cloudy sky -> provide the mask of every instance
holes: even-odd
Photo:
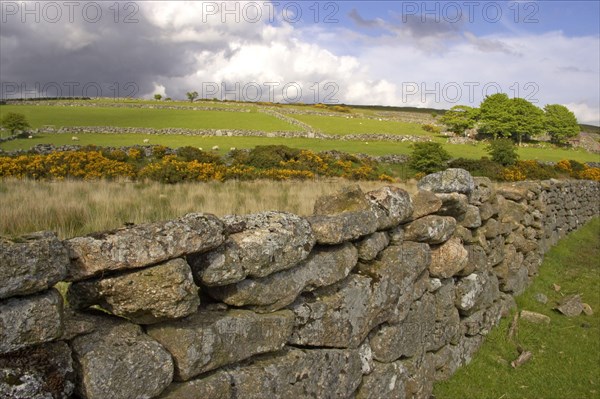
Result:
[[[134,1],[107,2],[49,1],[27,2],[1,0],[0,5],[0,95],[5,98],[20,96],[64,95],[152,97],[155,93],[181,100],[187,91],[197,91],[201,97],[222,99],[367,104],[446,108],[459,104],[478,106],[485,95],[503,91],[513,97],[523,97],[542,107],[550,102],[568,105],[582,123],[600,124],[600,2],[594,1],[437,1]]]

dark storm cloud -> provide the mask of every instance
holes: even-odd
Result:
[[[101,95],[106,97],[136,95],[150,93],[158,80],[182,78],[195,73],[202,62],[197,55],[202,53],[208,56],[220,52],[230,57],[231,53],[227,51],[229,37],[225,25],[208,26],[198,18],[198,23],[186,26],[189,38],[174,36],[182,31],[172,26],[159,27],[150,18],[145,4],[136,2],[137,12],[130,18],[138,22],[123,23],[125,9],[120,11],[119,20],[115,23],[114,2],[95,2],[102,10],[102,18],[95,22],[75,12],[71,22],[64,8],[62,17],[58,22],[50,23],[48,16],[40,13],[39,23],[35,21],[36,15],[28,14],[23,23],[21,15],[2,15],[2,28],[0,32],[0,51],[2,94],[3,98],[18,86],[20,91],[23,87],[31,96],[33,91],[46,87],[49,95],[56,95],[59,87],[63,95],[97,95],[97,87],[101,87]],[[257,40],[254,34],[246,34],[243,40]],[[181,89],[174,96],[182,96]],[[81,91],[86,86],[87,93]]]

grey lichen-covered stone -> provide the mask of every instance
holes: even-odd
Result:
[[[198,289],[194,283],[190,267],[183,259],[175,259],[159,265],[144,269],[126,273],[118,276],[73,283],[70,287],[68,293],[68,301],[75,309],[81,309],[94,305],[98,305],[114,314],[128,319],[138,324],[151,324],[166,320],[184,317],[195,312],[200,304]]]
[[[407,371],[407,378],[404,383],[405,387],[405,398],[428,399],[431,397],[433,390],[433,383],[435,380],[435,362],[433,354],[427,353],[412,358],[399,361]]]
[[[370,235],[355,243],[355,245],[358,250],[358,258],[364,261],[368,261],[372,260],[376,258],[379,252],[386,248],[389,243],[389,238],[387,234],[382,232],[377,232]]]
[[[501,318],[506,316],[514,306],[514,300],[511,296],[504,294],[499,294],[498,299],[485,308],[482,308],[461,319],[461,330],[464,335],[471,337],[471,336],[480,335],[484,336],[488,335],[492,328],[498,325]]]
[[[378,220],[375,213],[371,211],[361,211],[357,212],[351,212],[334,215],[318,215],[307,217],[314,233],[317,243],[327,245],[334,245],[349,241],[354,240],[372,233],[378,230]]]
[[[364,193],[358,185],[344,187],[334,194],[322,196],[316,200],[313,213],[315,215],[331,215],[344,213],[366,211],[371,209],[371,204]]]
[[[447,216],[441,216],[429,215],[416,220],[406,225],[404,231],[404,240],[411,241],[425,242],[433,244],[439,244],[449,239],[452,235],[456,227],[456,221],[454,218]]]
[[[105,317],[103,324],[93,333],[75,338],[71,344],[77,379],[76,392],[80,397],[88,399],[100,399],[111,398],[115,399],[150,398],[157,396],[171,383],[173,376],[173,362],[169,353],[158,343],[142,332],[141,327],[126,322]]]
[[[466,212],[469,205],[468,199],[466,195],[457,193],[441,193],[435,195],[442,201],[442,205],[436,214],[444,216],[451,216],[457,219],[462,220]]]
[[[361,381],[361,362],[358,350],[323,349],[315,350],[304,350],[287,348],[280,352],[258,356],[237,365],[221,368],[213,373],[187,382],[172,384],[160,399],[194,399],[203,398],[228,399],[233,398],[256,399],[272,398],[277,399],[300,398],[336,398],[343,399],[351,397]]]
[[[441,199],[432,192],[427,190],[418,190],[417,193],[412,196],[413,212],[411,218],[413,220],[418,219],[424,216],[435,213],[441,208],[442,204]]]
[[[472,193],[475,187],[475,184],[473,178],[468,171],[463,169],[451,168],[446,170],[428,175],[422,178],[418,183],[418,187],[419,189],[431,191],[437,193],[459,193],[468,195]]]
[[[475,206],[471,205],[468,205],[466,210],[460,221],[461,225],[467,228],[477,228],[482,225],[482,221],[479,209]]]
[[[482,221],[485,221],[499,214],[499,210],[497,202],[492,203],[488,202],[485,203],[479,206],[479,210],[480,216]]]
[[[500,196],[498,196],[498,203],[499,211],[498,220],[503,223],[521,223],[528,211],[528,207],[526,205],[518,203],[513,201],[507,200]]]
[[[0,282],[0,299],[6,298],[17,295],[26,295],[45,290],[66,277],[69,260],[66,248],[53,232],[39,232],[11,240],[0,237]]]
[[[228,285],[241,281],[248,276],[256,278],[264,277],[279,271],[289,269],[307,257],[315,243],[315,236],[307,220],[291,213],[270,211],[242,216],[228,216],[223,218],[226,227],[231,233],[224,244],[215,250],[191,258],[190,263],[198,281],[208,286]]]
[[[498,280],[494,274],[490,272],[477,272],[461,279],[456,283],[455,296],[456,294],[455,304],[462,315],[467,316],[472,314],[480,309],[485,308],[492,304],[500,295]]]
[[[405,383],[408,378],[408,372],[401,362],[383,363],[375,362],[374,371],[368,375],[363,377],[362,383],[356,393],[356,399],[370,399],[393,398],[407,398],[406,393],[406,388]]]
[[[470,203],[476,205],[480,205],[485,203],[489,201],[496,195],[496,191],[493,182],[489,178],[485,177],[473,177],[474,182],[475,184],[474,189],[470,197]]]
[[[513,183],[509,184],[503,184],[497,188],[497,193],[501,195],[505,198],[509,200],[515,201],[519,201],[527,199],[529,190],[527,184]]]
[[[235,284],[218,287],[207,287],[207,292],[214,298],[234,306],[251,306],[256,312],[268,312],[280,309],[292,303],[302,291],[312,291],[319,287],[331,285],[346,277],[357,263],[357,251],[352,244],[346,243],[336,246],[324,246],[316,247],[307,258],[294,268],[275,273],[261,279],[247,279]]]
[[[223,228],[223,223],[213,215],[192,213],[175,220],[133,226],[109,232],[75,238],[65,241],[71,260],[69,271],[70,280],[77,281],[108,272],[119,270],[140,268],[189,254],[207,251],[217,247],[224,241]]]
[[[233,396],[230,376],[226,372],[218,371],[200,377],[196,379],[184,382],[175,382],[168,386],[158,398],[162,399],[231,399]]]
[[[64,399],[70,398],[74,389],[74,373],[70,348],[65,342],[56,342],[20,350],[11,354],[0,356],[0,397],[15,399],[45,399],[49,398]]]
[[[421,299],[413,303],[407,317],[401,322],[397,324],[383,324],[371,337],[370,342],[374,358],[379,361],[386,362],[391,362],[402,357],[412,357],[417,355],[422,351],[437,350],[447,343],[456,341],[460,330],[458,312],[454,306],[454,287],[451,279],[444,281],[442,287],[437,290],[435,294],[426,293]]]
[[[186,381],[200,374],[228,364],[237,362],[257,354],[280,350],[284,345],[292,331],[293,319],[293,313],[287,310],[261,315],[245,310],[232,310],[224,312],[216,311],[201,311],[184,319],[151,326],[147,329],[148,334],[158,341],[170,352],[174,359],[176,371],[175,376],[178,381]]]
[[[412,201],[410,195],[404,190],[397,187],[390,186],[386,186],[376,190],[367,193],[367,197],[372,203],[374,209],[378,216],[378,230],[383,230],[392,228],[409,219],[413,211]]]
[[[443,244],[432,248],[431,262],[429,268],[429,272],[431,276],[443,278],[448,278],[455,275],[466,267],[468,263],[468,252],[457,237],[451,238]]]
[[[55,340],[61,336],[63,329],[63,299],[56,289],[51,289],[45,292],[29,296],[11,298],[0,302],[0,354],[11,352],[22,348]]]
[[[427,244],[410,243],[406,242],[399,246],[390,246],[383,251],[378,260],[367,264],[359,264],[359,275],[353,273],[346,279],[334,285],[321,288],[311,293],[300,296],[291,307],[296,316],[294,331],[289,342],[296,345],[357,348],[373,327],[389,319],[397,317],[402,308],[402,300],[409,303],[412,299],[412,286],[428,265],[430,258],[429,251],[420,250]]]
[[[467,266],[456,274],[458,276],[467,276],[477,271],[482,271],[487,268],[487,257],[485,251],[481,246],[477,245],[466,245],[465,248],[468,253],[468,257]]]

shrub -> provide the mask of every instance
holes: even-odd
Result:
[[[446,163],[451,157],[445,149],[439,143],[429,142],[425,142],[421,143],[415,143],[413,149],[409,162],[409,166],[416,171],[426,173],[431,173],[445,169]]]
[[[280,167],[281,162],[286,162],[291,160],[297,158],[300,153],[300,150],[281,145],[273,145],[269,146],[258,146],[251,150],[248,155],[247,164],[248,166],[252,166],[256,168],[263,169],[277,168]]]
[[[483,158],[479,160],[461,158],[457,158],[449,162],[448,167],[464,169],[468,171],[474,176],[483,176],[495,180],[501,179],[501,175],[503,170],[503,166],[487,158]]]
[[[442,130],[440,127],[432,124],[423,124],[421,126],[424,131],[429,132],[435,134],[440,134]]]
[[[519,157],[517,153],[517,148],[510,139],[497,139],[491,141],[487,148],[486,148],[491,157],[493,161],[498,163],[504,166],[514,165],[517,161]]]
[[[222,164],[221,157],[217,154],[203,151],[197,148],[189,146],[181,147],[176,150],[176,154],[180,160],[188,162],[195,161],[202,163]]]

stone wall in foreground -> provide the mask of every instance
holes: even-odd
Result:
[[[274,212],[218,218],[208,214],[189,214],[176,220],[142,225],[60,241],[53,232],[37,233],[14,240],[0,239],[0,398],[266,398],[428,398],[435,381],[449,378],[461,365],[468,363],[494,325],[514,306],[513,296],[521,293],[538,270],[545,251],[559,239],[599,213],[600,184],[587,181],[551,181],[519,183],[496,188],[487,178],[473,178],[464,170],[452,169],[423,178],[415,195],[388,186],[365,194],[356,187],[316,201],[314,216],[304,218],[288,213]],[[72,282],[67,293],[68,307],[54,286],[59,280]]]

